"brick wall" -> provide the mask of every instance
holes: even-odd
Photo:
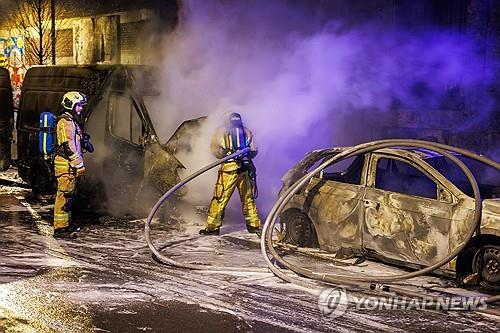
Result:
[[[63,0],[62,2],[64,7],[61,14],[61,18],[67,18],[108,15],[119,12],[122,12],[138,10],[144,8],[150,8],[160,13],[173,13],[176,15],[179,5],[177,0],[108,0],[104,1],[90,0],[85,1],[77,0]]]
[[[65,57],[72,57],[73,55],[73,30],[71,29],[66,29],[62,30],[58,30],[57,32],[56,53],[56,58]]]
[[[144,56],[144,51],[141,45],[141,41],[146,37],[144,34],[144,30],[148,22],[142,21],[132,22],[124,23],[120,24],[120,30],[119,35],[121,51],[121,59],[122,63],[127,64],[139,64],[143,62]]]
[[[124,23],[120,24],[120,44],[122,52],[130,53],[134,53],[139,51],[139,41],[141,37],[141,33],[145,23],[143,20],[138,22],[134,22]]]

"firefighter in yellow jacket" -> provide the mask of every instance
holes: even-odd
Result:
[[[256,174],[252,159],[257,155],[257,147],[254,141],[251,131],[244,127],[239,113],[231,113],[227,126],[218,129],[212,139],[210,147],[213,154],[218,158],[222,158],[244,148],[249,147],[252,149],[244,156],[229,160],[222,164],[218,172],[218,178],[214,190],[213,197],[210,204],[206,226],[199,233],[203,235],[218,235],[224,215],[225,208],[236,187],[238,188],[244,216],[248,232],[260,235],[260,229],[261,223],[255,201],[257,195]]]
[[[72,202],[75,196],[77,179],[85,173],[82,145],[84,137],[83,126],[83,122],[80,116],[84,105],[87,103],[87,98],[83,93],[71,91],[65,94],[61,103],[63,108],[62,112],[58,118],[56,126],[56,154],[54,162],[55,174],[57,181],[57,192],[54,207],[54,237],[59,238],[76,238],[75,229],[70,224]]]

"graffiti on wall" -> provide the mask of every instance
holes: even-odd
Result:
[[[24,40],[22,36],[15,37],[0,37],[0,67],[4,67],[8,69],[11,76],[11,80],[14,96],[14,105],[17,109],[19,105],[21,87],[27,68],[24,62]]]

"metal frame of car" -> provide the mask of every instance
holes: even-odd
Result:
[[[446,197],[451,197],[451,201],[443,201],[450,205],[454,205],[460,211],[453,214],[463,219],[464,210],[474,210],[474,199],[464,193],[448,179],[427,163],[425,159],[433,156],[420,150],[392,149],[383,149],[362,155],[365,157],[359,186],[363,187],[361,197],[365,198],[367,190],[376,189],[375,184],[377,162],[384,157],[401,161],[407,163],[421,172],[436,184],[436,199],[423,198],[427,200],[443,200],[440,196],[440,190],[447,191]],[[324,181],[318,177],[313,177],[306,188],[292,198],[283,211],[285,212],[291,209],[296,209],[306,214],[317,232],[319,243],[322,248],[332,251],[338,250],[339,240],[332,241],[337,236],[325,235],[332,240],[330,247],[325,241],[324,230],[321,225],[327,222],[318,220],[314,213],[304,210],[305,198],[312,182]],[[284,189],[298,177],[294,173],[300,173],[302,167],[302,175],[312,165],[311,161],[324,160],[347,148],[339,148],[313,152],[309,155],[310,160],[307,164],[307,157],[294,168],[290,170],[284,178]],[[397,256],[390,257],[383,253],[367,251],[365,242],[361,241],[359,248],[354,245],[351,249],[356,253],[361,254],[384,261],[413,268],[429,263],[411,261]],[[455,260],[444,267],[441,273],[448,275],[454,274]],[[359,227],[363,228],[366,224],[364,211],[359,218]],[[456,247],[457,239],[455,239],[449,246]],[[452,235],[450,230],[447,235],[448,242]],[[456,238],[463,236],[463,232],[459,232]],[[310,157],[314,155],[321,156],[315,159]],[[320,177],[324,176],[322,171]],[[361,229],[361,238],[363,238]]]

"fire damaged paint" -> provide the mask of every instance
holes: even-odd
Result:
[[[176,130],[169,140],[165,143],[164,147],[172,154],[176,154],[180,151],[191,152],[192,147],[190,142],[193,136],[197,134],[199,130],[203,123],[207,120],[207,116],[201,117],[184,121]]]
[[[178,174],[178,170],[186,167],[174,156],[180,151],[190,151],[191,147],[190,143],[191,137],[206,119],[206,117],[198,118],[184,121],[165,144],[160,144],[156,142],[147,146],[145,153],[145,157],[144,180],[141,185],[141,190],[137,193],[143,193],[145,186],[152,186],[157,192],[162,194],[166,192],[181,180]],[[174,198],[180,198],[186,194],[186,188],[183,187],[174,193]]]
[[[500,218],[500,198],[495,199],[488,199],[483,201],[483,211],[481,225],[481,231],[486,234],[490,234],[495,235],[500,237],[500,229],[498,225]]]
[[[155,186],[159,193],[165,193],[167,191],[181,180],[178,174],[177,170],[184,167],[173,154],[168,151],[158,143],[154,143],[147,147],[145,155],[145,168],[144,179]],[[185,189],[181,189],[175,193],[177,196],[181,196],[185,194]]]
[[[451,209],[444,204],[431,202],[420,198],[413,200],[405,195],[372,189],[368,189],[365,198],[363,240],[364,246],[383,254],[392,259],[407,261],[428,265],[446,256],[449,252],[448,243],[445,238],[450,233],[451,215]]]
[[[306,190],[306,203],[303,207],[309,206],[308,212],[313,220],[326,222],[316,224],[318,239],[320,244],[324,244],[324,248],[333,251],[338,250],[339,247],[348,247],[361,249],[361,232],[358,215],[359,217],[362,207],[360,203],[362,199],[362,192],[359,187],[348,184],[344,184],[337,182],[333,182],[316,179],[312,179]],[[333,232],[336,236],[336,242],[331,242],[328,235]]]
[[[314,226],[320,249],[332,252],[361,254],[381,260],[413,267],[431,265],[444,258],[464,241],[473,221],[474,199],[465,194],[447,178],[426,162],[439,155],[422,150],[398,149],[382,149],[365,155],[362,165],[355,161],[345,171],[329,173],[326,167],[318,176],[312,178],[306,187],[293,196],[285,208],[282,217],[286,229],[286,212],[292,210],[299,211],[307,215]],[[340,147],[331,149],[311,152],[284,176],[282,193],[302,176],[314,165],[346,149]],[[500,235],[500,199],[484,199],[480,234]],[[455,259],[445,267],[443,273],[452,273],[455,267]],[[498,192],[498,183],[488,187],[489,192],[492,187]],[[424,183],[420,184],[419,179],[425,179]],[[357,163],[357,168],[351,167]],[[382,163],[388,166],[384,169]],[[351,176],[358,174],[358,178]]]

